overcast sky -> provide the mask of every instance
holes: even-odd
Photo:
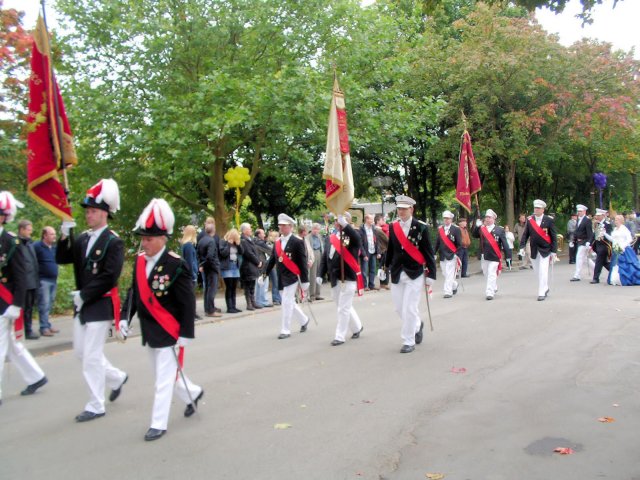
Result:
[[[564,12],[557,16],[546,9],[537,11],[536,16],[543,27],[550,33],[557,33],[560,37],[560,43],[567,46],[584,37],[594,38],[611,43],[617,48],[628,52],[631,48],[635,48],[635,58],[640,59],[640,34],[637,29],[637,23],[640,18],[640,0],[620,0],[615,8],[612,8],[613,0],[604,0],[603,5],[596,6],[592,13],[595,23],[581,28],[581,21],[574,16],[582,10],[580,0],[570,0]],[[4,0],[4,8],[15,8],[26,12],[24,23],[26,28],[30,29],[34,27],[40,5],[40,0]],[[55,25],[55,18],[53,10],[54,0],[48,0],[47,5],[47,18],[49,26]],[[367,0],[362,3],[369,3],[373,0]]]

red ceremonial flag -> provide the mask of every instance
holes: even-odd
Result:
[[[456,199],[470,214],[471,210],[471,196],[480,191],[482,187],[473,152],[469,132],[465,130],[462,137],[459,159],[459,164],[456,194]]]
[[[328,209],[337,215],[341,214],[351,207],[354,196],[354,188],[350,157],[346,112],[344,95],[340,88],[336,77],[334,81],[333,94],[330,110],[328,126],[326,154],[322,179],[326,179],[326,204]]]
[[[33,45],[31,63],[32,72],[29,84],[29,111],[27,119],[27,146],[28,150],[27,169],[27,188],[30,196],[63,220],[72,220],[71,209],[62,184],[58,178],[64,162],[65,167],[77,164],[77,158],[73,145],[71,132],[61,96],[51,68],[51,59],[48,35],[43,19],[39,16],[33,36]]]

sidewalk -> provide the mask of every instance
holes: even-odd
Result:
[[[49,355],[62,351],[72,349],[73,335],[73,317],[68,315],[52,316],[50,321],[61,332],[52,337],[41,337],[37,340],[24,340],[24,344],[34,356]],[[242,312],[237,314],[226,314],[224,307],[221,318],[204,317],[203,299],[199,295],[196,301],[196,312],[203,318],[195,321],[197,325],[201,325],[241,318],[254,314],[274,311],[281,307],[276,306],[253,311],[246,311],[244,295],[240,293],[237,297]],[[479,259],[474,257],[469,259],[468,275],[482,275]],[[139,341],[140,330],[138,321],[134,319],[133,323],[134,331],[128,341]],[[225,304],[224,291],[219,290],[216,299],[216,304],[220,307]],[[324,302],[331,301],[330,295],[326,293]],[[106,341],[111,342],[116,341],[115,336]],[[369,292],[365,295],[375,294],[378,292]],[[514,265],[513,272],[519,271]],[[37,320],[34,320],[34,328],[37,324]],[[324,290],[328,288],[325,283]]]

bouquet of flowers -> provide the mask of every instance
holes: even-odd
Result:
[[[623,253],[623,249],[621,245],[619,243],[615,242],[614,241],[612,248],[613,252],[617,254],[619,254]]]

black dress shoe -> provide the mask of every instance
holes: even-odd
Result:
[[[467,274],[464,275],[461,275],[461,278],[468,278],[471,276]]]
[[[494,297],[491,295],[487,295],[486,298],[486,300],[493,300]]]
[[[156,440],[163,436],[166,432],[166,430],[162,430],[153,428],[149,428],[144,437],[145,442],[146,441],[151,441]]]
[[[256,305],[258,304],[254,305],[255,310],[256,309],[260,309],[265,308],[261,305]]]
[[[220,308],[214,307],[214,311],[218,313],[222,313],[222,310]]]
[[[344,341],[334,340],[331,343],[332,346],[338,346],[344,344]]]
[[[403,345],[400,351],[400,353],[410,353],[414,351],[415,350],[415,346],[405,345]]]
[[[126,383],[128,379],[128,375],[126,375],[125,378],[120,386],[116,389],[112,389],[112,390],[109,396],[109,401],[112,402],[116,400],[119,396],[121,392],[122,386]]]
[[[184,412],[184,416],[186,417],[190,417],[191,416],[196,412],[197,408],[198,401],[203,397],[204,393],[203,389],[198,396],[194,399],[194,404],[188,404]]]
[[[549,291],[551,290],[547,289],[544,296],[547,297],[549,293]]]
[[[20,394],[24,396],[33,394],[41,387],[48,383],[48,378],[47,380],[46,376],[44,377],[38,381],[26,387]]]
[[[573,277],[569,280],[572,282],[577,282],[581,280],[580,278]]]
[[[282,333],[276,338],[281,339],[285,339],[290,337],[290,334],[284,334]]]
[[[445,298],[452,298],[452,295],[450,294],[446,294],[442,297]]]
[[[423,334],[424,322],[421,322],[420,328],[418,332],[415,335],[415,343],[417,344],[421,344],[423,339]]]
[[[600,283],[599,280],[595,279],[594,278],[591,282],[590,280],[590,284],[596,284]]]
[[[452,291],[453,295],[456,295],[458,290],[457,288]]]
[[[544,301],[546,298],[546,296],[538,296],[537,299],[539,301]]]
[[[309,320],[307,320],[307,322],[303,325],[302,325],[300,329],[300,333],[303,333],[307,331],[307,328],[309,324]]]
[[[324,297],[317,296],[316,295],[315,300],[321,301],[319,300],[324,300]]]
[[[352,334],[351,338],[354,339],[358,339],[364,328],[363,325],[359,331]]]
[[[31,340],[35,340],[40,338],[40,335],[34,332],[30,332],[25,334],[25,339]]]
[[[102,417],[106,414],[104,413],[96,413],[88,411],[83,411],[83,412],[75,417],[76,422],[85,422],[98,418]]]

